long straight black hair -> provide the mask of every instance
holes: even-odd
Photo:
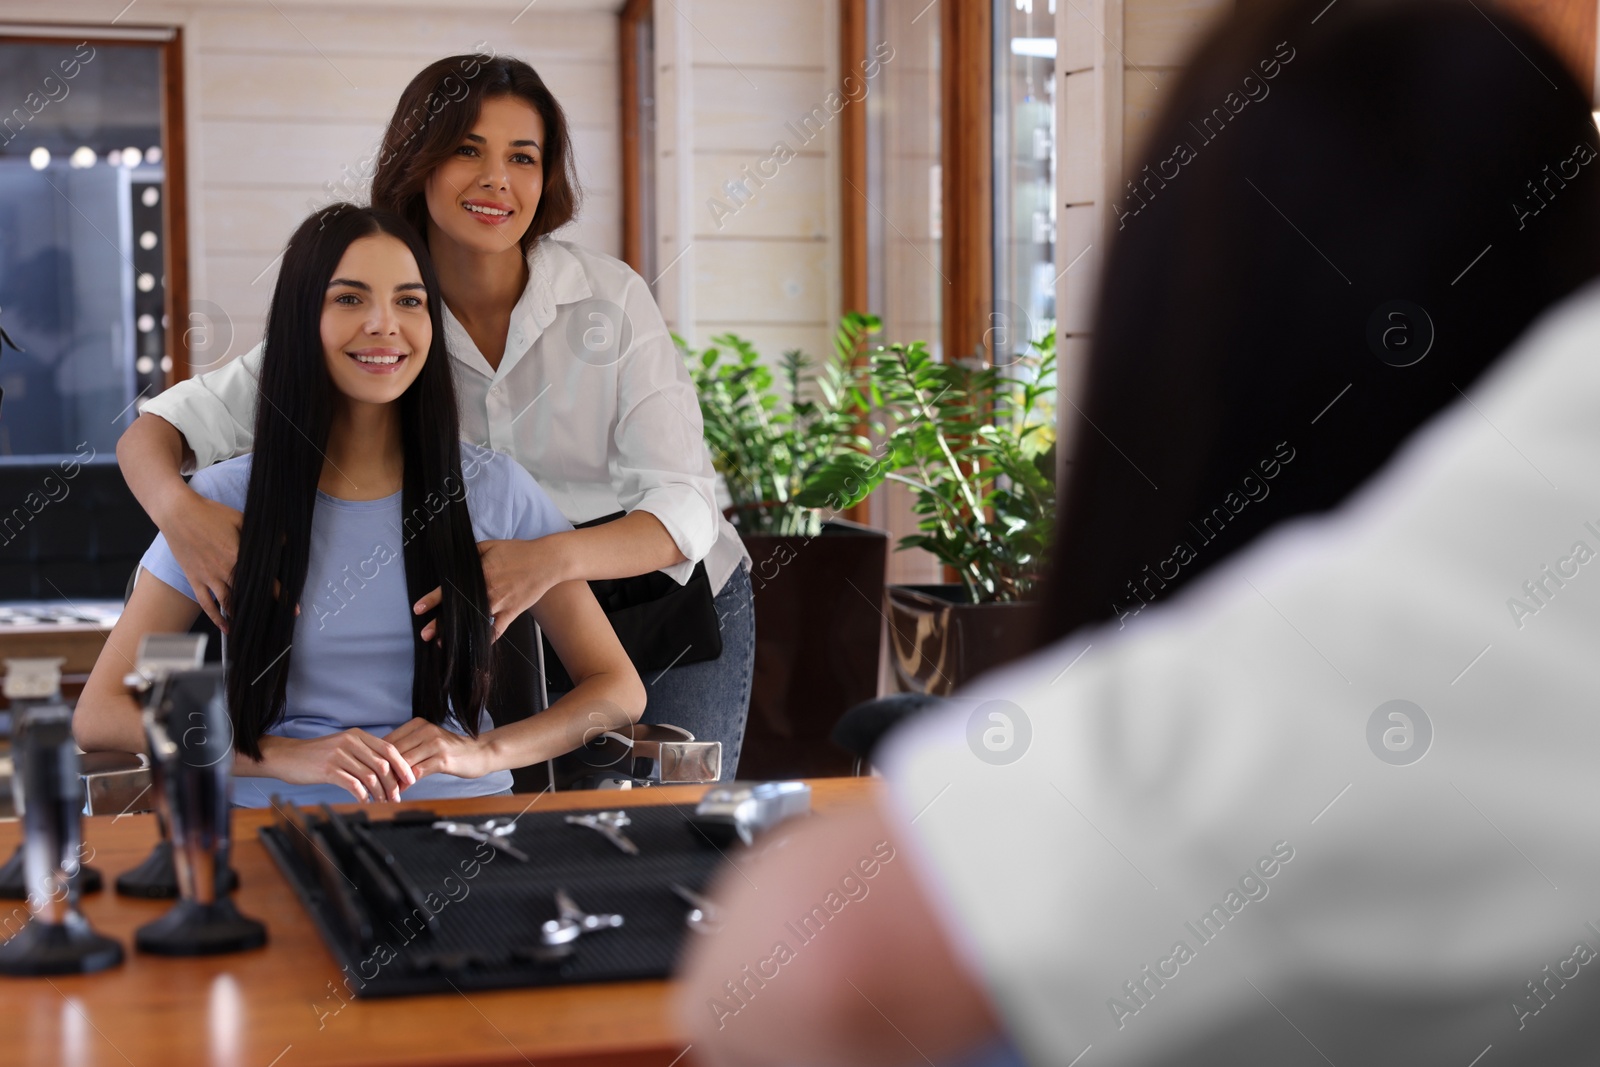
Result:
[[[1491,5],[1442,0],[1292,0],[1243,5],[1214,29],[1177,83],[1111,216],[1112,243],[1099,297],[1088,376],[1072,444],[1042,638],[1051,642],[1090,622],[1122,620],[1167,597],[1286,517],[1332,508],[1387,461],[1412,430],[1460,396],[1540,312],[1600,272],[1600,163],[1588,96],[1535,34]]]
[[[319,211],[299,225],[286,248],[268,315],[254,436],[255,447],[232,590],[231,664],[226,683],[238,750],[259,761],[259,739],[283,714],[296,615],[309,567],[312,516],[335,406],[334,384],[327,370],[320,328],[327,286],[347,248],[358,239],[385,233],[403,242],[416,260],[426,291],[433,338],[423,368],[399,400],[403,461],[404,568],[411,603],[442,586],[437,643],[416,640],[413,653],[412,714],[441,725],[453,705],[459,726],[475,736],[490,684],[492,635],[484,577],[465,499],[456,395],[444,333],[440,287],[425,245],[411,226],[391,212],[340,203]],[[413,618],[414,636],[429,619]]]

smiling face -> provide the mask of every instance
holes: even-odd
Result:
[[[344,253],[326,289],[321,318],[321,335],[328,371],[338,392],[348,400],[379,405],[396,401],[419,375],[431,345],[432,325],[427,304],[427,292],[415,259],[405,243],[387,234],[376,234],[353,241]]]
[[[428,176],[424,189],[430,221],[430,244],[440,235],[472,250],[492,254],[519,249],[519,241],[531,224],[539,204],[544,180],[543,149],[546,128],[536,108],[518,97],[501,96],[483,99],[477,121],[452,154]]]

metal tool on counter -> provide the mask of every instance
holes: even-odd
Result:
[[[135,670],[123,679],[131,694],[148,706],[160,706],[167,680],[174,672],[198,669],[203,665],[208,638],[205,634],[149,634],[142,638],[137,653]],[[180,893],[170,834],[165,817],[158,809],[155,814],[160,839],[146,860],[116,878],[115,889],[121,895],[150,899],[170,899],[178,897]],[[137,782],[130,774],[111,774],[102,790],[108,796],[131,793]],[[230,866],[219,875],[219,892],[232,893],[238,885],[236,872]],[[147,769],[139,774],[144,789],[154,792],[153,778]],[[156,798],[149,796],[150,806],[160,808]],[[92,797],[95,788],[94,777],[88,782]],[[140,757],[147,768],[149,758]]]
[[[120,943],[96,933],[78,908],[79,886],[75,880],[81,856],[82,783],[71,728],[71,710],[59,702],[42,702],[24,687],[22,697],[13,697],[18,723],[14,749],[19,787],[17,799],[24,825],[23,864],[30,920],[0,947],[0,974],[23,976],[90,973],[116,966],[125,958]],[[8,695],[18,692],[8,684]]]
[[[548,946],[564,945],[575,941],[581,934],[621,927],[624,923],[624,916],[612,913],[588,913],[579,907],[565,889],[557,887],[554,894],[559,912],[559,918],[546,921],[541,927],[541,941]]]
[[[84,816],[137,814],[154,810],[148,758],[141,753],[101,751],[81,754],[80,769],[85,788],[85,802],[83,812]]]
[[[14,728],[12,768],[8,776],[13,808],[18,817],[23,814],[25,798],[20,765],[20,745],[23,717],[28,708],[62,705],[60,692],[62,657],[44,658],[7,658],[3,690],[11,705]],[[0,899],[24,900],[29,894],[25,865],[25,846],[19,846],[11,857],[0,868]],[[80,893],[95,892],[102,888],[103,878],[99,870],[83,865],[74,867],[72,877],[75,887]]]
[[[231,850],[231,767],[234,753],[232,723],[226,707],[223,668],[170,671],[163,680],[159,699],[144,710],[144,727],[151,754],[153,778],[159,809],[168,824],[180,899],[164,917],[137,929],[134,942],[141,951],[168,956],[210,955],[258,948],[266,943],[266,926],[241,914],[220,888]]]
[[[567,815],[564,820],[567,824],[586,827],[599,832],[621,851],[629,855],[639,856],[639,850],[636,844],[623,833],[622,829],[632,824],[632,820],[624,809]]]
[[[529,862],[530,857],[524,852],[505,839],[516,828],[514,819],[507,827],[504,823],[493,829],[484,829],[489,823],[478,825],[451,820],[440,820],[432,823],[432,827],[452,836],[457,836],[487,844],[521,862]]]
[[[678,883],[673,883],[669,888],[691,907],[685,918],[686,925],[697,933],[704,934],[715,933],[721,926],[720,908],[708,898]]]
[[[701,800],[690,823],[718,846],[740,841],[747,845],[753,844],[756,837],[783,821],[810,813],[811,786],[799,781],[778,781],[758,782],[736,781],[708,789]]]
[[[84,761],[87,792],[86,815],[143,813],[158,809],[148,757],[141,754],[95,753]],[[133,671],[122,677],[129,694],[144,707],[159,699],[161,685],[172,671],[196,669],[202,665],[209,638],[205,634],[166,633],[145,635],[140,642]],[[161,841],[144,864],[118,878],[117,892],[142,897],[176,897],[177,891],[166,827],[157,815]]]
[[[596,772],[576,787],[598,786],[611,788],[665,784],[697,784],[715,782],[720,778],[722,767],[722,742],[697,740],[691,732],[681,727],[663,724],[631,723],[599,734],[589,740],[576,754],[580,763]],[[618,773],[629,776],[618,779]]]
[[[517,826],[517,818],[508,816],[495,816],[487,819],[483,822],[474,825],[478,830],[498,838],[508,838],[515,833]]]

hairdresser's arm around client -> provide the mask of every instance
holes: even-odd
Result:
[[[228,630],[226,618],[242,519],[239,511],[194,492],[180,472],[204,468],[249,451],[263,347],[259,345],[222,367],[186,381],[183,411],[193,426],[188,436],[158,414],[142,413],[117,441],[117,454],[122,473],[133,494],[168,539],[190,587],[198,592],[199,606],[224,633]]]
[[[141,723],[140,708],[122,682],[134,669],[139,643],[147,634],[187,632],[199,614],[199,607],[189,595],[155,578],[141,567],[139,579],[101,653],[79,699],[73,718],[75,740],[86,751],[146,752],[147,747]],[[324,783],[341,787],[358,799],[400,800],[400,793],[417,779],[393,744],[360,729],[353,728],[307,740],[264,735],[260,742],[262,761],[235,754],[234,774],[248,777],[268,773],[284,781],[299,784]]]
[[[415,716],[387,736],[419,778],[438,772],[471,779],[503,769],[527,766],[575,749],[601,732],[637,721],[646,705],[643,684],[586,582],[571,579],[552,586],[530,610],[576,684],[545,712],[469,737]],[[478,545],[496,541],[536,542],[572,528],[531,476],[510,457],[463,443],[463,480]],[[411,625],[422,625],[421,640],[439,646],[453,639],[435,636],[447,619],[438,611]],[[477,616],[488,634],[498,620],[485,613]]]

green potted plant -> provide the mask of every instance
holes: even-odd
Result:
[[[850,773],[852,760],[829,740],[830,729],[845,710],[878,695],[881,602],[889,544],[885,533],[844,520],[826,498],[804,505],[797,500],[808,481],[830,461],[866,446],[858,420],[864,399],[855,392],[854,365],[879,321],[853,312],[840,319],[830,358],[819,366],[800,350],[784,353],[774,370],[748,341],[730,333],[712,338],[709,347],[697,352],[678,339],[698,392],[708,446],[733,502],[728,511],[751,555],[756,625],[756,653],[750,712],[738,774],[749,779]]]
[[[878,442],[875,449],[836,454],[810,477],[796,501],[851,507],[889,479],[912,489],[920,532],[902,539],[897,548],[926,548],[958,579],[944,585],[888,587],[890,638],[897,682],[904,691],[944,694],[1029,647],[1039,620],[1034,596],[1042,579],[1055,519],[1055,337],[1052,330],[1020,362],[1004,368],[971,360],[937,362],[921,341],[875,349],[854,394],[865,406]]]

